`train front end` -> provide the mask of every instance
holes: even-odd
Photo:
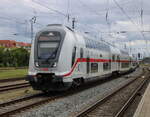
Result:
[[[27,79],[30,83],[34,90],[41,90],[45,92],[53,90],[66,90],[64,89],[68,88],[68,84],[65,84],[59,71],[59,63],[61,50],[66,33],[64,29],[54,26],[50,26],[37,33],[36,38],[33,40],[32,45],[30,57],[29,67],[29,71]]]

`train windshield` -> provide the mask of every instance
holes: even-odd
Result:
[[[58,49],[60,41],[60,33],[58,32],[45,32],[41,34],[38,40],[38,58],[41,59],[47,59],[47,60],[51,59],[55,59],[57,54]]]

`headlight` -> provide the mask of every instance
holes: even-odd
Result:
[[[58,63],[54,62],[51,67],[56,67],[58,65],[56,64]]]
[[[35,66],[38,67],[39,67],[39,66],[38,62],[35,62]]]

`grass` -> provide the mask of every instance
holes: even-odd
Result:
[[[29,95],[38,93],[40,91],[36,91],[29,87],[29,88],[20,89],[13,91],[5,92],[0,94],[0,103],[11,100],[24,96],[28,96]]]
[[[0,70],[0,79],[4,79],[13,78],[25,77],[27,75],[28,69],[12,69],[8,70]]]
[[[150,67],[150,64],[140,64],[141,66],[146,67]]]

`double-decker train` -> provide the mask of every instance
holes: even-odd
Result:
[[[41,90],[45,92],[53,90],[65,90],[69,88],[73,85],[79,85],[87,81],[91,81],[103,78],[112,74],[116,74],[128,71],[134,69],[136,66],[136,61],[132,59],[127,52],[121,50],[105,42],[94,39],[89,36],[78,33],[74,31],[68,27],[58,24],[51,24],[37,33],[35,38],[32,43],[29,66],[29,70],[27,79],[35,90]]]

